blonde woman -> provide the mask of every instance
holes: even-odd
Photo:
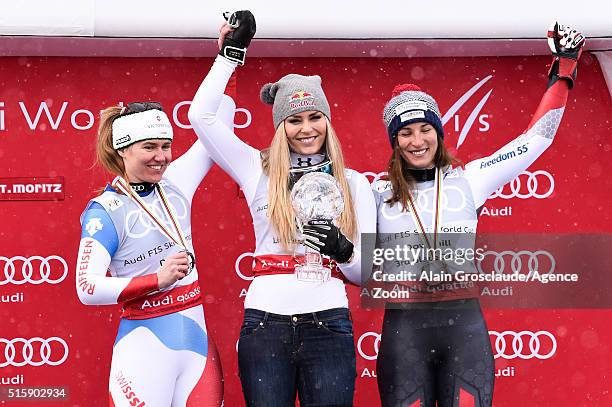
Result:
[[[201,299],[191,233],[190,212],[192,197],[212,163],[203,145],[198,141],[177,160],[172,161],[173,128],[160,103],[142,102],[110,107],[103,111],[97,142],[97,163],[117,177],[99,196],[89,201],[82,217],[82,232],[77,263],[76,288],[80,301],[86,305],[122,304],[123,311],[113,349],[109,383],[110,406],[218,406],[222,404],[223,389],[220,363],[214,343],[208,336]],[[233,122],[233,109],[222,108],[219,113],[227,124]]]
[[[212,157],[242,188],[252,216],[256,241],[253,271],[255,277],[249,288],[245,301],[245,314],[238,347],[239,371],[247,406],[293,406],[297,393],[301,406],[352,406],[356,372],[353,333],[344,280],[360,284],[360,233],[375,232],[375,205],[368,181],[358,172],[345,168],[339,141],[330,122],[331,112],[318,76],[287,75],[275,83],[265,85],[261,92],[262,101],[272,105],[275,133],[269,148],[259,151],[242,142],[217,116],[218,105],[224,100],[223,91],[238,63],[244,63],[244,54],[255,32],[255,20],[249,11],[233,13],[229,21],[236,29],[224,24],[220,35],[221,52],[195,96],[189,112],[189,118],[196,132]],[[312,171],[323,171],[333,175],[343,190],[345,209],[336,225],[330,222],[305,226],[303,237],[308,244],[328,257],[333,277],[326,281],[302,281],[295,275],[295,266],[304,260],[304,247],[296,230],[296,222],[290,200],[291,187],[300,175]]]

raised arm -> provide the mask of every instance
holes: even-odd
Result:
[[[189,119],[200,140],[206,148],[212,159],[240,185],[249,201],[254,194],[255,185],[261,173],[260,156],[258,151],[242,141],[233,132],[232,127],[223,122],[218,114],[220,104],[227,104],[235,108],[233,100],[223,93],[237,65],[237,61],[228,59],[227,55],[232,55],[231,50],[239,47],[235,45],[237,41],[244,45],[243,49],[245,53],[250,37],[247,41],[242,38],[242,33],[239,28],[232,32],[233,38],[224,35],[226,42],[231,39],[233,46],[224,43],[222,50],[195,95],[188,113]],[[248,24],[241,24],[242,29],[247,28]],[[245,35],[253,36],[250,32]]]
[[[584,38],[579,32],[555,23],[548,32],[549,42],[553,55],[553,62],[550,70],[548,87],[528,127],[520,136],[491,155],[471,162],[466,165],[465,174],[467,179],[471,186],[476,207],[480,207],[494,191],[511,181],[530,166],[551,144],[561,121],[567,100],[568,92],[573,86],[576,75],[576,66],[584,44]]]
[[[212,166],[213,162],[208,152],[201,141],[197,140],[188,151],[172,162],[169,166],[164,176],[181,190],[186,197],[191,201],[196,190],[200,183]],[[233,129],[234,120],[235,106],[231,98],[224,98],[221,102],[218,108],[217,113],[218,120],[229,129]]]

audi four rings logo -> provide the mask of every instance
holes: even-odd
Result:
[[[523,250],[516,252],[508,250],[500,252],[490,251],[482,252],[482,259],[476,262],[476,268],[480,273],[493,271],[497,274],[501,274],[505,272],[511,272],[512,274],[527,273],[529,274],[535,271],[541,274],[549,274],[554,273],[556,265],[555,259],[551,253],[544,250],[540,250],[533,252]],[[486,268],[483,272],[483,263],[485,263]]]
[[[126,215],[126,224],[130,225],[127,229],[127,236],[135,238],[140,238],[147,235],[150,231],[158,231],[157,227],[150,217],[145,214],[142,210],[138,209],[128,212]],[[174,193],[170,192],[167,195],[168,200],[175,211],[177,219],[182,220],[186,219],[189,211],[184,200]],[[165,212],[160,201],[156,201],[151,207],[151,210],[161,219],[166,219]],[[172,227],[172,225],[166,221],[167,226]]]
[[[543,199],[548,197],[554,192],[555,182],[553,177],[549,172],[542,170],[538,170],[533,172],[527,171],[522,172],[513,180],[509,183],[503,186],[493,193],[488,199],[492,199],[497,197],[505,199],[515,198],[524,199],[530,198]],[[507,191],[509,187],[509,193]]]
[[[534,358],[542,360],[549,359],[556,353],[557,347],[557,342],[555,336],[547,331],[539,331],[535,332],[523,330],[518,332],[512,331],[489,331],[489,336],[492,340],[494,351],[495,351],[494,358],[513,359],[518,358],[526,360]],[[378,355],[380,345],[381,337],[379,333],[370,331],[361,335],[357,342],[357,351],[362,358],[368,360],[376,360]]]
[[[235,264],[235,271],[236,273],[241,279],[249,281],[254,279],[254,276],[245,275],[245,274],[241,272],[240,268],[240,264],[243,259],[249,257],[250,257],[252,261],[253,253],[249,252],[247,252],[242,254],[236,259]],[[249,267],[250,271],[251,267]]]
[[[68,273],[68,266],[65,260],[59,256],[54,255],[46,257],[36,256],[27,257],[21,256],[15,256],[11,258],[0,256],[0,268],[4,273],[0,272],[0,286],[11,283],[18,285],[29,283],[37,285],[42,283],[57,284],[64,280]]]
[[[521,332],[507,331],[500,332],[494,331],[489,331],[489,335],[495,338],[494,344],[495,354],[494,358],[515,359],[513,358],[527,359],[536,358],[541,360],[548,359],[555,354],[557,347],[556,339],[549,331],[539,331],[535,332],[529,331],[519,331]]]
[[[533,172],[527,171],[523,171],[517,177],[507,184],[501,187],[492,194],[489,199],[497,198],[508,199],[514,198],[525,199],[531,198],[544,199],[548,197],[554,192],[555,182],[552,174],[544,170],[538,170]],[[368,171],[362,173],[372,183],[373,183],[388,173],[382,172],[376,173]]]
[[[66,361],[69,353],[68,345],[61,337],[51,337],[47,339],[37,337],[28,339],[22,338],[5,339],[0,337],[0,368],[8,366],[21,367],[26,365],[35,366],[49,365],[50,366],[56,366],[60,365]]]
[[[446,211],[453,212],[460,212],[466,207],[467,199],[464,192],[456,186],[451,185],[444,187],[444,191],[441,195],[441,205]],[[433,195],[436,189],[432,188],[423,189],[417,197],[417,205],[423,213],[433,213],[435,210]],[[397,219],[405,216],[405,214],[397,204],[390,208],[388,205],[383,205],[381,211],[382,216],[389,220]]]

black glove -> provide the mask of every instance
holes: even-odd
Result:
[[[585,38],[581,33],[570,27],[561,25],[557,21],[548,29],[548,44],[552,52],[553,56],[552,64],[548,74],[550,80],[549,87],[561,78],[567,80],[569,88],[572,88],[576,77],[577,67],[577,63],[582,53],[582,50],[585,43]]]
[[[253,14],[248,10],[242,10],[232,13],[224,13],[223,16],[234,30],[228,34],[224,39],[219,55],[239,64],[244,65],[246,54],[246,50],[255,34],[256,30],[256,23]]]
[[[330,220],[311,220],[303,228],[304,245],[305,245],[323,254],[328,256],[339,263],[345,263],[352,257],[354,246]]]

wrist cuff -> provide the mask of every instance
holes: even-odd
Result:
[[[246,56],[246,48],[240,48],[228,45],[224,45],[221,50],[220,55],[221,55],[230,61],[234,62],[240,65],[244,65],[245,60]]]

